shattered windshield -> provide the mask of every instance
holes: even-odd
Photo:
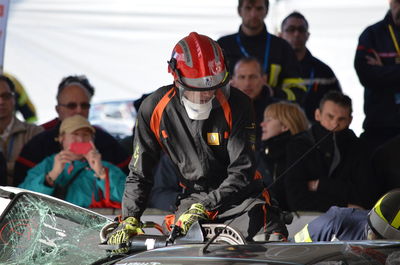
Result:
[[[107,223],[111,221],[107,218],[60,201],[51,199],[46,197],[29,193],[19,193],[13,201],[11,207],[2,216],[0,223],[0,264],[89,264],[106,256],[106,252],[98,248],[100,230]]]

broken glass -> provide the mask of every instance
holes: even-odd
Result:
[[[98,248],[100,231],[103,226],[112,220],[87,210],[52,198],[30,193],[18,193],[8,208],[2,215],[0,221],[0,264],[16,264],[20,265],[27,264],[89,264],[107,256],[106,251]]]

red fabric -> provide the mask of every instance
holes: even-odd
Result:
[[[34,168],[32,167],[36,166],[36,163],[35,163],[20,156],[17,159],[18,162],[30,168]]]
[[[175,214],[169,214],[171,215],[166,215],[164,218],[164,224],[167,230],[169,231],[173,230],[171,228],[173,224],[174,226],[175,220]]]
[[[96,201],[95,199],[95,195],[93,192],[92,197],[92,202],[89,207],[90,208],[121,208],[121,203],[119,202],[115,202],[110,200],[110,189],[109,172],[108,168],[105,168],[106,173],[105,184],[105,197],[101,190],[97,190],[97,191],[99,195],[100,201]]]
[[[54,119],[40,125],[42,127],[46,130],[46,131],[51,129],[55,127],[60,121],[58,118],[54,118]]]

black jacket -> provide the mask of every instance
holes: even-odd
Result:
[[[379,189],[377,198],[383,195],[391,190],[396,188],[400,188],[400,165],[399,161],[400,155],[400,135],[393,138],[377,149],[373,155],[372,159],[372,163],[374,178],[376,182],[377,188]]]
[[[311,121],[315,122],[315,118],[314,112],[319,106],[320,101],[327,92],[332,90],[341,91],[340,85],[334,73],[330,67],[312,55],[308,49],[305,56],[300,62],[301,68],[301,76],[304,80],[304,84],[307,89],[306,95],[304,101],[304,107],[307,118]]]
[[[371,184],[367,165],[368,161],[366,157],[365,146],[352,130],[347,129],[334,133],[328,131],[317,122],[307,131],[294,136],[288,144],[287,163],[288,167],[293,166],[285,178],[285,182],[287,193],[287,200],[291,210],[317,211],[324,212],[328,210],[330,206],[347,206],[349,203],[359,205],[367,208],[371,207],[371,195],[369,191]],[[307,184],[309,180],[319,180],[319,185],[317,191],[309,191]],[[333,166],[335,154],[334,149],[334,135],[339,152],[339,163]],[[298,159],[305,154],[306,154],[299,162]],[[314,147],[314,143],[319,143]]]
[[[365,119],[363,125],[364,129],[375,128],[400,128],[400,55],[397,54],[389,29],[389,25],[391,25],[398,42],[400,39],[400,29],[394,25],[389,11],[383,20],[365,29],[360,36],[355,58],[355,68],[361,83],[364,87],[364,105]],[[369,65],[365,57],[368,55],[374,57],[374,51],[378,54],[384,66]]]
[[[61,123],[60,122],[53,128],[38,134],[29,141],[23,148],[15,164],[14,179],[14,186],[18,186],[24,180],[28,170],[35,166],[48,156],[61,151],[60,143],[55,140],[58,136]],[[102,155],[102,159],[117,166],[127,174],[130,157],[127,153],[111,135],[101,129],[96,127],[96,130],[94,139],[94,143],[96,147]]]
[[[237,89],[231,88],[230,95],[228,100],[221,94],[214,99],[214,106],[207,120],[191,120],[188,116],[184,107],[181,103],[176,89],[172,86],[164,86],[145,99],[139,111],[135,130],[134,149],[133,157],[129,166],[130,173],[127,179],[123,202],[123,217],[131,216],[140,217],[144,211],[153,182],[153,168],[159,160],[162,149],[166,152],[177,167],[180,174],[180,182],[184,186],[187,194],[207,194],[198,200],[209,210],[221,209],[225,205],[231,205],[248,197],[255,172],[254,163],[254,155],[255,127],[250,99]],[[257,187],[258,191],[263,187]]]
[[[256,157],[257,161],[257,168],[263,176],[264,184],[270,190],[271,194],[278,202],[281,209],[286,211],[290,209],[289,208],[286,198],[286,191],[284,181],[285,175],[281,174],[286,170],[287,166],[286,158],[287,154],[287,144],[292,137],[291,133],[288,131],[286,132],[271,138],[267,140],[262,143],[263,146],[259,149],[258,154]]]
[[[240,27],[238,33],[233,34],[221,37],[218,41],[219,44],[224,51],[228,60],[229,71],[233,73],[235,64],[242,58],[247,56],[256,57],[260,62],[262,66],[265,62],[267,41],[270,35],[270,46],[268,57],[266,73],[268,77],[267,84],[273,88],[275,97],[295,101],[301,104],[303,100],[306,89],[302,84],[301,86],[302,81],[300,77],[300,66],[290,45],[284,40],[267,32],[265,25],[264,30],[259,34],[255,36],[246,36]],[[238,35],[243,49],[247,50],[248,55],[244,54],[237,40]]]

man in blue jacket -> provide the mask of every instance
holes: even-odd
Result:
[[[390,0],[390,9],[383,20],[365,29],[360,36],[355,58],[355,68],[361,83],[365,87],[364,96],[364,103],[365,119],[363,125],[364,131],[361,137],[365,138],[374,149],[396,135],[400,134],[400,50],[399,46],[400,28],[400,2],[396,0]]]

